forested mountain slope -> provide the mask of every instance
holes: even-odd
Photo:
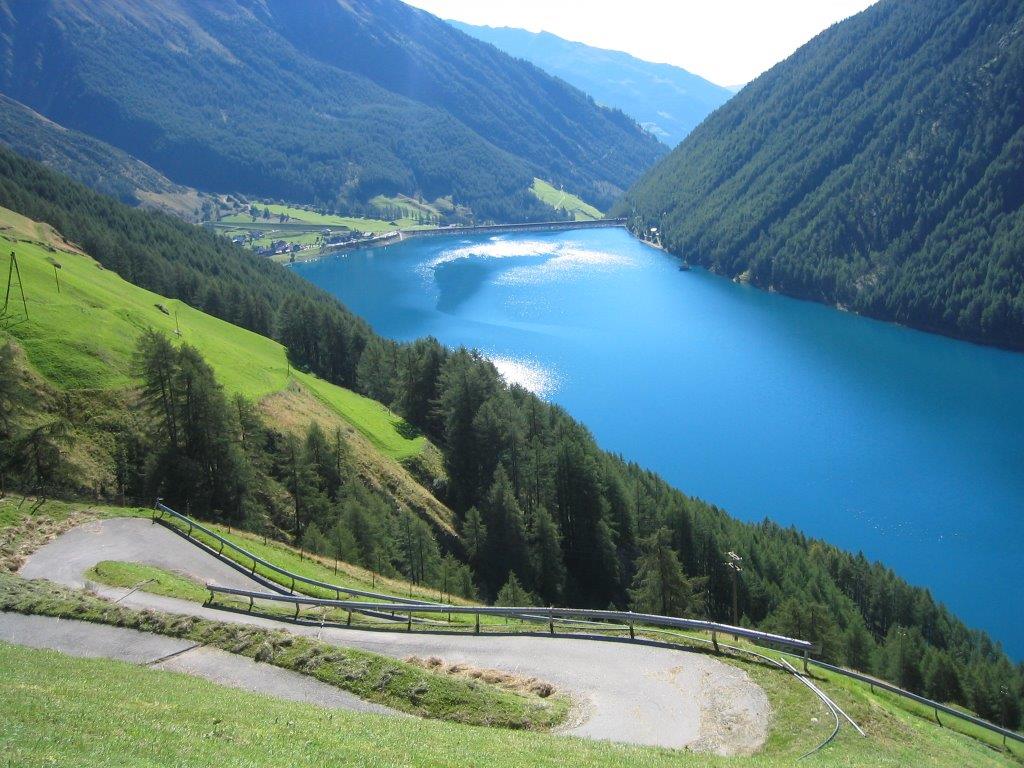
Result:
[[[451,25],[516,57],[529,61],[549,73],[561,78],[593,97],[598,103],[620,109],[669,146],[674,147],[711,112],[732,97],[733,92],[676,66],[645,61],[620,51],[607,50],[564,39],[547,32],[534,33],[527,30],[505,27],[477,26],[449,20]]]
[[[756,285],[945,334],[1019,349],[1024,347],[1024,6],[1016,0],[885,0],[828,30],[753,82],[706,121],[665,160],[645,175],[615,212],[634,217],[634,226],[660,227],[663,243],[672,251],[729,277],[746,276]]]
[[[745,561],[737,589],[740,620],[821,643],[821,656],[877,673],[943,701],[957,701],[1010,726],[1020,722],[1024,675],[986,634],[969,629],[923,589],[912,587],[886,567],[770,523],[742,524],[718,508],[680,493],[655,475],[601,450],[584,426],[521,388],[505,386],[491,363],[466,350],[447,350],[431,338],[403,345],[381,339],[333,299],[278,264],[259,259],[206,232],[162,214],[129,208],[0,148],[0,206],[50,224],[108,268],[139,285],[276,340],[286,347],[291,365],[386,404],[440,448],[447,472],[431,489],[453,512],[460,540],[440,542],[472,569],[480,593],[491,599],[513,578],[541,603],[643,609],[669,604],[673,613],[731,619],[732,585],[725,552],[736,551]],[[400,548],[408,543],[408,532],[376,534],[375,544],[313,536],[319,530],[348,530],[352,506],[336,484],[329,494],[332,459],[324,460],[323,437],[312,436],[306,452],[272,439],[248,461],[265,487],[234,471],[229,507],[216,507],[189,473],[170,484],[176,502],[201,516],[239,518],[247,525],[271,509],[299,541],[309,539],[327,554],[357,548],[362,558],[372,558],[385,540]],[[100,391],[54,399],[51,425],[0,420],[0,468],[15,487],[40,485],[23,446],[49,444],[69,434],[56,429],[70,414],[103,422]],[[196,375],[212,393],[206,366],[194,353],[172,356],[153,343],[151,360],[169,364],[172,376]],[[218,451],[234,463],[239,446],[224,440],[248,409],[227,415],[215,392],[210,398],[219,428],[198,434],[221,434]],[[396,562],[414,580],[439,585],[440,557]],[[48,364],[60,368],[62,343],[75,355],[83,353],[70,334],[52,333]],[[19,379],[0,374],[0,417],[19,396]],[[169,329],[171,318],[140,298],[134,312],[147,313]],[[48,253],[35,252],[44,262],[36,283],[51,291]],[[162,408],[118,417],[167,419]],[[69,270],[61,291],[73,292],[77,278]],[[297,471],[297,456],[308,454],[307,470]],[[60,476],[48,480],[51,490],[62,490]],[[167,429],[142,428],[142,434],[167,434]],[[150,403],[159,399],[159,387],[151,387]],[[96,366],[101,373],[110,367],[99,357]],[[0,370],[12,359],[0,353]],[[268,354],[281,347],[264,342]]]
[[[67,0],[20,3],[0,1],[0,90],[59,123],[101,139],[145,161],[175,181],[209,191],[238,192],[342,208],[381,193],[420,194],[431,200],[448,195],[473,208],[478,219],[537,218],[552,214],[527,191],[535,176],[553,179],[593,202],[607,204],[662,153],[660,145],[623,114],[598,107],[579,91],[396,0],[291,3],[274,0],[136,0],[132,2]]]
[[[128,204],[155,207],[197,222],[200,218],[203,204],[208,198],[195,190],[172,182],[153,168],[108,144],[76,131],[66,129],[10,98],[0,93],[0,142],[22,155],[63,173],[102,193],[112,196]]]

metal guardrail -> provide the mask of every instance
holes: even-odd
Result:
[[[368,611],[409,615],[413,613],[436,613],[474,615],[493,615],[522,620],[544,622],[557,618],[577,622],[595,621],[603,623],[616,622],[628,625],[633,635],[633,626],[638,623],[690,630],[710,632],[714,638],[719,632],[801,651],[806,658],[814,647],[813,643],[757,630],[694,619],[685,619],[638,613],[588,609],[449,605],[360,590],[311,579],[289,571],[263,559],[197,521],[172,509],[158,500],[155,505],[155,511],[169,516],[188,526],[187,537],[193,540],[192,531],[197,529],[221,544],[220,554],[225,547],[252,561],[251,573],[255,574],[258,565],[291,580],[291,595],[230,588],[208,583],[207,587],[211,592],[306,605],[337,607],[362,613]],[[301,583],[330,591],[389,602],[374,603],[336,600],[294,594],[295,583]]]
[[[817,660],[810,659],[809,663],[831,672],[851,678],[916,702],[937,712],[942,712],[1003,736],[1004,737],[1024,744],[1024,734],[1013,731],[954,708],[908,691],[892,684],[874,677]]]
[[[197,530],[212,538],[221,544],[221,548],[216,554],[222,554],[224,547],[234,551],[253,563],[250,573],[255,574],[258,565],[291,581],[290,591],[294,592],[295,584],[300,583],[334,592],[339,595],[344,594],[408,605],[437,605],[430,602],[361,590],[311,579],[284,569],[258,556],[219,534],[215,531],[165,505],[158,500],[155,506],[155,511],[161,514],[165,514],[187,525],[189,529],[184,535],[193,540],[192,531]],[[160,520],[159,516],[155,514],[153,520]],[[289,588],[283,585],[284,590]]]
[[[355,596],[413,605],[441,605],[437,601],[418,600],[385,593],[371,592],[309,579],[260,558],[244,548],[191,518],[176,511],[157,501],[155,508],[157,512],[169,514],[173,518],[189,526],[188,532],[172,526],[160,517],[154,516],[154,520],[163,524],[183,536],[187,540],[211,554],[263,586],[275,591],[292,594],[296,583],[305,583],[335,592],[339,599],[342,593]],[[279,575],[292,580],[290,588],[280,583],[264,577],[255,571],[255,567],[247,569],[238,561],[226,557],[223,553],[225,546],[253,562],[273,571]],[[199,530],[222,544],[217,551],[192,535],[192,530]],[[524,620],[544,620],[530,613],[514,617]],[[583,626],[600,627],[602,624],[580,620],[575,622]],[[370,610],[363,610],[358,612],[371,616]],[[372,613],[379,618],[387,618],[384,614]]]
[[[360,613],[373,612],[407,614],[411,621],[413,613],[450,613],[477,616],[476,629],[479,633],[479,615],[492,615],[538,622],[548,621],[552,635],[556,618],[583,625],[588,622],[626,624],[633,638],[636,624],[709,632],[717,651],[716,634],[729,634],[755,641],[792,649],[791,654],[803,659],[804,665],[812,664],[826,670],[873,686],[967,722],[1016,742],[1024,743],[1024,735],[906,690],[877,678],[810,658],[814,645],[810,642],[750,629],[700,620],[616,611],[561,608],[511,607],[449,605],[360,590],[310,579],[283,569],[257,556],[205,526],[157,501],[156,510],[188,525],[190,530],[186,535],[193,540],[191,529],[199,530],[225,546],[253,561],[252,574],[257,564],[291,580],[293,590],[295,583],[303,583],[333,592],[391,602],[374,603],[324,599],[310,596],[245,590],[207,584],[206,589],[212,593],[229,594],[257,600],[267,600],[301,605],[335,607]]]
[[[751,629],[695,619],[689,619],[631,612],[569,608],[540,608],[525,606],[512,607],[432,604],[371,603],[328,599],[301,595],[286,595],[221,586],[207,583],[206,588],[212,595],[223,594],[258,600],[286,603],[296,605],[296,615],[300,606],[331,607],[351,611],[369,610],[378,612],[408,615],[426,613],[438,613],[475,616],[479,633],[479,616],[496,616],[508,618],[521,618],[550,623],[552,635],[555,619],[577,620],[582,619],[625,624],[634,637],[636,624],[671,627],[677,629],[708,632],[714,637],[719,633],[740,636],[748,639],[809,653],[814,648],[811,642]]]

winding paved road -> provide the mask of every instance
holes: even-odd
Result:
[[[214,648],[199,646],[190,641],[128,629],[54,617],[0,613],[0,641],[36,648],[43,648],[81,657],[113,659],[201,677],[223,685],[287,700],[312,704],[323,707],[396,715],[402,714],[387,707],[373,703],[311,677]]]
[[[370,631],[285,624],[285,628],[340,646],[360,648],[397,658],[437,656],[450,663],[460,662],[545,679],[571,695],[577,706],[562,731],[573,735],[640,744],[711,751],[721,754],[751,754],[763,744],[768,732],[770,709],[765,693],[742,670],[701,654],[626,643],[522,636],[484,636]],[[231,587],[255,588],[248,578],[162,527],[142,519],[115,519],[91,522],[67,532],[34,553],[20,570],[24,578],[44,578],[78,588],[85,584],[84,573],[100,560],[117,560],[151,564]],[[225,612],[182,600],[100,586],[98,593],[127,605],[225,621],[281,627],[281,623],[259,617]]]

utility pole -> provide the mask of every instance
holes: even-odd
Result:
[[[58,271],[63,267],[60,263],[55,260],[51,258],[49,260],[52,265],[54,269],[55,282],[58,295],[59,295],[61,291],[60,289],[59,276]]]
[[[738,591],[737,582],[738,574],[742,572],[742,557],[733,551],[726,552],[727,559],[724,564],[729,570],[731,578],[732,588],[732,602],[733,626],[738,626],[739,622],[738,611]],[[734,635],[734,640],[738,640],[738,636]]]
[[[19,267],[17,260],[16,252],[12,250],[10,254],[9,270],[4,302],[2,310],[0,310],[0,318],[7,318],[9,307],[12,287],[16,284],[21,297],[25,318],[28,319],[27,301],[26,299]]]

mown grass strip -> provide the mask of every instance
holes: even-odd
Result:
[[[141,630],[190,640],[308,675],[364,698],[417,716],[469,724],[544,731],[562,721],[568,710],[568,700],[558,695],[546,698],[512,692],[476,682],[430,672],[414,665],[356,649],[341,648],[283,631],[231,624],[146,610],[136,611],[89,594],[39,580],[30,581],[0,573],[0,611],[64,617]]]
[[[154,594],[198,602],[204,602],[209,594],[201,582],[155,566],[127,562],[106,560],[98,563],[86,572],[86,577],[91,580],[111,587],[136,588]]]

